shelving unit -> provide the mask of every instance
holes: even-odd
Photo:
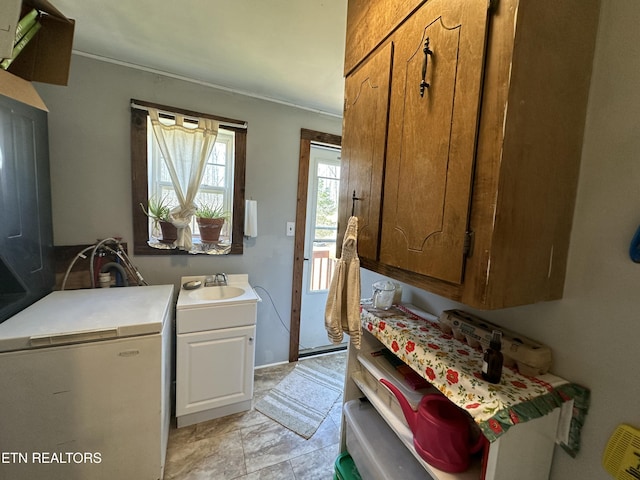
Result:
[[[429,478],[426,474],[437,480],[511,480],[515,478],[522,480],[542,480],[548,478],[555,447],[556,435],[560,418],[561,408],[557,408],[547,415],[513,426],[501,436],[490,443],[485,452],[474,455],[469,469],[461,473],[452,473],[444,472],[430,465],[420,457],[413,445],[413,435],[405,419],[398,402],[386,387],[379,382],[380,378],[385,378],[393,383],[402,391],[407,393],[407,398],[412,406],[416,407],[422,394],[429,393],[429,389],[415,392],[382,356],[375,356],[370,354],[385,348],[384,344],[370,332],[363,328],[361,350],[349,347],[345,387],[344,402],[365,397],[389,426],[395,435],[386,440],[390,445],[400,443],[415,457],[425,470],[425,478]],[[343,419],[341,450],[347,451],[345,436],[345,422]],[[432,320],[436,318],[421,312]],[[391,328],[389,321],[386,328]]]

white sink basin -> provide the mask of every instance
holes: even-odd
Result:
[[[188,296],[197,300],[223,300],[230,299],[241,296],[245,293],[245,289],[234,286],[211,286],[209,287],[205,287],[189,292]]]
[[[248,303],[255,303],[259,300],[257,295],[249,283],[247,274],[228,274],[228,284],[218,286],[201,286],[193,290],[184,286],[187,284],[191,287],[200,283],[204,285],[207,276],[188,276],[182,277],[181,281],[183,288],[180,289],[176,306],[176,310],[192,309],[205,309],[209,307],[228,307]]]

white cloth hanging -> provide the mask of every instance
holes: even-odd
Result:
[[[208,158],[214,147],[218,132],[219,122],[205,118],[199,118],[197,127],[187,127],[184,122],[184,115],[175,114],[175,120],[169,121],[161,120],[158,109],[148,108],[149,114],[154,132],[172,183],[179,204],[171,210],[171,222],[178,228],[178,239],[174,242],[174,246],[189,251],[192,245],[190,224],[192,217],[196,211],[195,199],[200,185]]]
[[[356,349],[360,349],[361,335],[360,304],[360,263],[357,254],[357,238],[358,220],[355,215],[349,218],[342,246],[342,254],[336,265],[329,289],[325,312],[325,327],[330,341],[334,344],[340,344],[343,339],[343,333],[347,333],[350,337],[352,344]]]

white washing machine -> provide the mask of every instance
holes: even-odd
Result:
[[[225,275],[226,285],[213,285],[215,276],[193,276],[183,277],[176,307],[176,408],[177,426],[181,427],[251,409],[253,393],[253,380],[255,349],[255,339],[258,296],[250,285],[247,274]]]

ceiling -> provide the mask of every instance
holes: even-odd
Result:
[[[129,0],[52,0],[53,4],[67,17],[75,19],[74,53],[183,78],[257,97],[340,116],[342,112],[344,43],[346,23],[346,0]]]

